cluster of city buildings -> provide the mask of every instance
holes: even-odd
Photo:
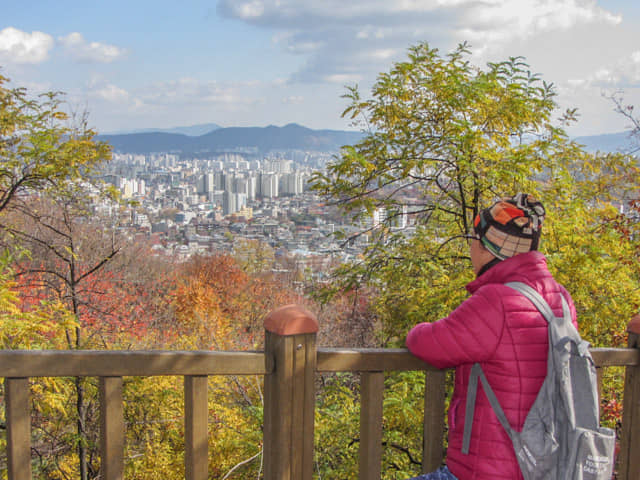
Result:
[[[170,153],[142,155],[116,153],[105,169],[103,179],[117,187],[125,199],[136,200],[124,228],[150,238],[157,253],[184,259],[199,253],[235,251],[241,242],[254,241],[269,245],[277,257],[295,261],[295,267],[325,273],[330,265],[347,260],[360,253],[368,240],[366,235],[359,235],[351,243],[339,244],[332,235],[336,229],[356,229],[336,209],[323,203],[308,187],[314,171],[321,170],[331,158],[331,154],[293,151],[272,154],[261,159],[238,153],[223,153],[207,158],[186,158]],[[385,219],[385,211],[376,211],[369,220],[373,226]],[[398,222],[404,228],[409,228],[406,215],[401,215]]]

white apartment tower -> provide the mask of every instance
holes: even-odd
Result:
[[[274,198],[279,196],[279,186],[278,175],[274,173],[263,173],[260,177],[260,193],[263,198]]]

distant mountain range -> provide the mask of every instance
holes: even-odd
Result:
[[[325,130],[314,130],[295,124],[289,124],[282,127],[273,126],[261,127],[245,127],[215,128],[204,134],[195,136],[174,132],[178,130],[194,132],[196,127],[179,127],[165,131],[141,131],[134,133],[99,135],[98,139],[110,143],[116,152],[129,153],[173,152],[180,153],[199,153],[231,151],[235,149],[239,151],[254,151],[258,154],[276,150],[296,150],[330,152],[337,152],[343,145],[354,144],[362,138],[362,133],[353,131]]]
[[[118,131],[105,133],[105,135],[120,135],[144,133],[166,133],[181,134],[189,136],[199,136],[223,127],[214,123],[207,123],[205,124],[201,124],[189,126],[182,126],[164,129],[160,128],[151,128],[128,130]]]
[[[110,143],[116,152],[145,154],[155,152],[168,152],[194,154],[201,154],[234,151],[252,152],[256,154],[263,154],[272,151],[295,150],[329,152],[337,152],[342,146],[356,144],[363,136],[362,132],[334,130],[314,130],[293,123],[282,127],[273,126],[263,127],[234,127],[226,128],[210,123],[183,127],[178,127],[167,129],[146,129],[117,134],[98,135],[98,139]],[[583,145],[587,151],[593,152],[597,151],[608,152],[628,151],[633,145],[639,145],[630,138],[628,131],[617,133],[577,137],[573,139]]]
[[[575,141],[583,145],[585,149],[590,152],[594,152],[598,151],[603,152],[609,152],[613,153],[618,152],[627,153],[635,147],[636,148],[640,146],[640,138],[634,140],[630,135],[630,131],[623,132],[588,136],[582,136],[574,138]]]

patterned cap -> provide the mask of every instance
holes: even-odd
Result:
[[[530,195],[519,193],[513,197],[502,199],[479,213],[474,220],[474,232],[488,250],[496,257],[503,260],[521,253],[525,253],[538,248],[541,229],[545,214],[545,209],[539,201]]]

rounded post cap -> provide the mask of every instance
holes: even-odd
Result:
[[[640,335],[640,313],[638,313],[631,319],[627,327],[627,332],[636,334]]]
[[[302,334],[315,333],[319,331],[318,322],[314,314],[313,314],[303,307],[296,304],[290,304],[278,308],[270,312],[264,319],[263,323],[265,330],[278,335],[284,336]]]

